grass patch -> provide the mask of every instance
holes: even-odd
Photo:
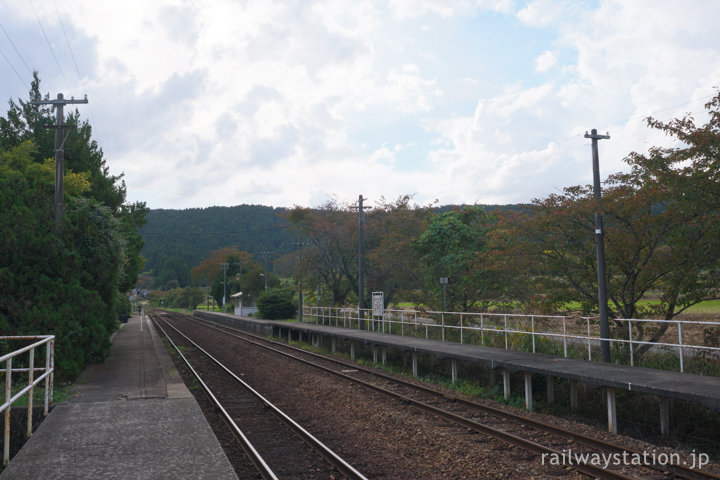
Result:
[[[53,389],[53,404],[65,402],[70,396],[70,384],[62,384],[60,385],[55,385]],[[33,389],[33,406],[42,406],[44,403],[45,390],[43,381]],[[12,407],[14,408],[27,406],[29,391],[13,403]],[[12,396],[27,386],[23,383],[13,388]]]

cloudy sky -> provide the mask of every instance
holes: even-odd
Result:
[[[627,154],[669,141],[646,127],[643,119],[649,115],[665,120],[691,112],[702,122],[704,105],[720,85],[720,2],[713,0],[604,0],[390,0],[384,1],[242,0],[0,0],[0,97],[26,99],[32,69],[40,72],[43,94],[88,97],[90,105],[77,108],[89,120],[112,173],[125,175],[129,201],[145,201],[150,208],[180,208],[246,204],[318,206],[330,197],[351,204],[361,193],[372,202],[411,193],[417,203],[516,203],[541,198],[566,186],[591,183],[591,151],[584,131],[594,128],[613,137],[600,143],[601,175],[619,171]]]

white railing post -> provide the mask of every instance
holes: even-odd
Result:
[[[504,315],[504,327],[505,345],[505,349],[508,350],[508,336],[507,319],[507,315]]]
[[[628,319],[629,334],[629,338],[630,360],[630,365],[634,367],[634,349],[632,335],[632,320]]]
[[[480,316],[480,321],[481,339],[481,345],[485,346],[484,345],[484,317],[482,313]]]
[[[4,438],[3,465],[7,465],[9,462],[10,427],[10,419],[11,409],[9,405],[5,410],[4,421]],[[5,387],[5,403],[8,403],[12,397],[11,393],[12,379],[11,381],[12,373],[12,356],[5,361],[6,376]]]
[[[531,316],[531,326],[532,348],[532,352],[535,353],[536,353],[535,341],[535,335],[534,320],[534,316]]]
[[[460,344],[463,344],[463,316],[461,313],[460,318]]]
[[[47,416],[49,411],[49,376],[45,377],[44,402],[44,416]],[[46,351],[45,374],[50,370],[50,346],[49,341],[46,345]]]
[[[567,319],[568,318],[564,317],[563,318],[563,339],[564,353],[564,357],[566,358],[568,357],[567,348],[566,324]]]
[[[32,413],[34,388],[33,384],[34,378],[34,347],[29,352],[30,357],[29,358],[28,381],[28,385],[30,388],[28,395],[28,399],[27,403],[28,405],[27,416],[27,439],[32,435],[32,423],[33,418]]]
[[[588,346],[588,360],[591,360],[591,342],[590,337],[591,333],[590,328],[590,319],[588,316],[587,321],[587,334],[588,338],[587,342]]]
[[[445,321],[444,312],[442,312],[441,315],[441,339],[444,343],[445,339]]]
[[[50,349],[50,359],[49,368],[50,376],[49,374],[50,379],[49,384],[49,396],[48,400],[50,405],[53,403],[54,393],[54,361],[55,363],[54,354],[54,349],[55,341],[54,337],[49,341]]]
[[[684,374],[684,365],[683,352],[682,325],[680,321],[677,322],[678,330],[678,338],[679,348],[680,372]]]

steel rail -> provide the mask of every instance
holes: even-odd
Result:
[[[625,448],[613,443],[555,426],[551,424],[486,405],[458,396],[438,391],[430,387],[414,383],[382,373],[374,369],[370,369],[357,364],[350,363],[298,348],[283,342],[274,341],[258,335],[234,329],[224,325],[214,324],[218,327],[229,328],[244,335],[299,352],[306,355],[343,366],[349,367],[385,380],[449,399],[456,403],[465,405],[493,415],[500,416],[515,422],[531,426],[548,433],[565,436],[588,447],[609,450],[614,453],[634,455],[641,459],[644,453],[630,448]],[[661,466],[643,465],[648,468],[655,469],[661,472],[670,471],[674,474],[686,479],[707,479],[720,480],[720,476],[712,473],[690,468],[681,464],[669,464]],[[192,317],[192,320],[202,322]]]
[[[149,313],[149,317],[153,320],[153,322],[162,332],[188,368],[200,384],[215,406],[219,410],[222,415],[223,419],[230,429],[232,433],[251,462],[264,480],[278,480],[278,478],[262,457],[229,414],[207,384],[202,379],[199,374],[192,366],[189,361],[158,322],[154,314]]]
[[[220,367],[271,410],[297,434],[319,453],[328,463],[338,469],[342,475],[349,479],[368,480],[365,476],[309,432],[287,415],[234,373],[208,352],[163,318],[163,321]],[[172,313],[185,319],[188,317]]]
[[[267,349],[271,350],[332,373],[349,379],[358,383],[366,384],[361,380],[296,357],[247,339],[232,332],[237,332],[243,335],[286,348],[326,361],[355,369],[391,382],[398,383],[419,390],[446,398],[458,403],[481,410],[488,413],[506,418],[518,423],[527,424],[540,430],[567,437],[588,447],[609,450],[615,453],[622,453],[627,452],[628,456],[637,455],[641,458],[643,454],[635,450],[619,446],[615,444],[557,427],[541,421],[527,418],[516,414],[485,405],[460,397],[437,391],[431,388],[386,375],[380,372],[304,350],[284,343],[271,340],[261,336],[235,329],[225,325],[216,324],[210,325],[204,320],[199,320],[192,317],[185,317],[190,320]],[[650,464],[641,466],[657,470],[666,475],[668,471],[685,479],[720,479],[719,475],[690,468],[681,464],[656,466]],[[426,405],[411,399],[406,399],[397,393],[367,383],[369,387],[402,399],[408,403]],[[226,328],[233,330],[231,333],[221,329]],[[597,473],[582,472],[592,475]],[[433,410],[437,407],[428,406]],[[508,435],[513,435],[506,432],[502,432]]]
[[[353,377],[344,373],[328,368],[265,345],[247,339],[220,329],[216,330],[244,341],[330,373],[385,395],[449,421],[479,433],[484,434],[540,455],[544,454],[562,457],[563,453],[535,442],[463,417],[431,405],[415,400],[379,386]],[[621,473],[595,466],[591,464],[583,465],[572,465],[575,470],[593,478],[620,480],[630,480],[634,478]],[[215,328],[202,322],[197,322],[210,328]]]

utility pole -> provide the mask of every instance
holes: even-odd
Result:
[[[267,290],[268,286],[268,280],[267,255],[270,255],[276,253],[271,251],[270,251],[267,251],[263,252],[259,252],[259,254],[263,256],[264,260],[264,289]]]
[[[222,306],[225,307],[226,303],[227,282],[226,277],[226,273],[228,269],[231,265],[240,266],[240,272],[238,275],[242,275],[242,268],[243,262],[234,262],[230,263],[228,262],[224,262],[220,264],[223,270],[223,299]]]
[[[609,363],[611,360],[609,339],[610,333],[608,315],[608,307],[605,266],[604,233],[603,220],[600,212],[601,204],[601,193],[599,167],[598,140],[610,138],[609,134],[603,135],[598,135],[596,129],[592,129],[591,134],[585,133],[584,137],[592,139],[592,159],[594,188],[594,195],[596,203],[595,224],[595,237],[597,256],[597,270],[599,305],[599,314],[600,328],[602,361]]]
[[[350,208],[357,208],[359,213],[358,222],[359,226],[358,255],[358,309],[359,329],[363,331],[365,327],[364,314],[364,289],[363,266],[363,243],[364,221],[364,212],[363,201],[366,200],[360,193],[358,200],[358,205]],[[372,207],[364,207],[368,209]]]
[[[222,305],[224,309],[226,302],[226,283],[227,285],[226,278],[226,273],[229,266],[229,262],[223,262],[221,265],[223,269],[223,300]]]
[[[302,247],[308,245],[307,243],[303,243],[301,240],[292,244],[293,245],[298,246],[298,310],[298,322],[301,323],[303,322],[303,310],[302,312],[303,304],[302,279]]]
[[[70,100],[65,100],[62,93],[58,93],[56,100],[50,100],[48,95],[45,100],[31,101],[30,103],[34,105],[53,105],[56,111],[56,124],[45,128],[56,128],[54,146],[55,158],[55,218],[56,228],[59,224],[63,213],[63,202],[64,156],[64,144],[67,136],[63,130],[77,127],[74,125],[68,125],[64,124],[64,106],[67,104],[88,104],[87,95],[81,100],[76,100],[72,96]]]

